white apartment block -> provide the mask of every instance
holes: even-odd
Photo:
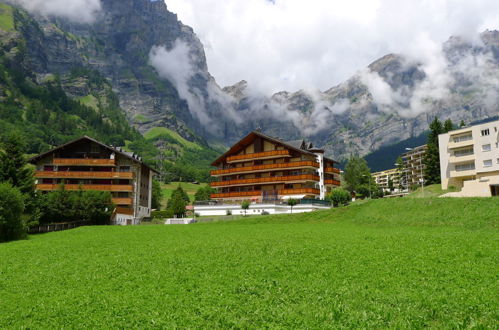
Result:
[[[421,185],[421,183],[424,179],[424,173],[426,166],[424,163],[424,160],[426,156],[427,148],[427,144],[417,147],[411,148],[411,150],[401,155],[404,162],[405,172],[406,175],[402,177],[403,184],[408,188],[415,185]]]
[[[460,192],[449,193],[444,196],[453,197],[478,197],[499,196],[499,120],[460,129],[439,135],[440,160],[442,188],[447,189],[451,186],[458,188]]]
[[[385,192],[390,191],[389,182],[391,179],[393,187],[393,191],[398,192],[399,190],[399,186],[400,184],[399,179],[401,175],[400,170],[396,168],[392,169],[390,169],[383,171],[376,172],[372,173],[372,177],[373,177],[377,185],[385,191]]]

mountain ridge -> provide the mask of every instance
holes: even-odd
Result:
[[[40,28],[33,27],[22,32],[25,37],[35,79],[41,81],[54,74],[62,76],[68,75],[74,67],[87,67],[100,73],[110,83],[129,122],[144,135],[159,126],[177,133],[184,139],[204,145],[212,144],[229,146],[250,130],[260,128],[270,135],[290,140],[304,137],[325,148],[327,155],[341,160],[353,153],[365,155],[378,149],[421,134],[435,116],[456,121],[487,118],[497,114],[499,94],[495,76],[499,76],[499,31],[487,31],[481,34],[482,44],[474,44],[458,37],[450,38],[434,58],[441,61],[437,78],[428,67],[435,64],[397,54],[388,54],[376,60],[347,80],[324,91],[303,90],[294,92],[281,91],[272,95],[265,95],[254,91],[245,80],[221,89],[209,72],[202,43],[191,28],[180,22],[163,1],[137,0],[101,0],[102,8],[94,23],[76,23],[60,17],[33,15]],[[65,85],[66,91],[76,98],[84,97],[85,92],[74,86]],[[155,143],[159,147],[168,146],[166,135],[166,140],[161,141],[161,135]],[[443,77],[446,83],[439,85],[438,80]]]

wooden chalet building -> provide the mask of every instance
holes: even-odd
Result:
[[[317,148],[303,140],[285,142],[266,135],[258,131],[253,131],[233,146],[211,164],[218,169],[211,171],[211,176],[215,179],[210,185],[218,191],[210,196],[215,200],[238,201],[246,199],[261,203],[283,200],[290,198],[299,199],[319,199],[323,200],[328,192],[335,187],[340,186],[340,171],[335,166],[336,162],[324,156],[324,150]]]
[[[145,217],[149,217],[151,212],[152,176],[157,172],[142,162],[141,158],[130,152],[126,152],[119,148],[111,147],[89,137],[85,136],[75,140],[32,158],[30,162],[36,166],[36,191],[53,191],[59,189],[63,182],[66,190],[76,190],[81,189],[85,190],[108,191],[112,193],[112,201],[116,206],[111,221],[115,224],[123,225],[138,224]]]

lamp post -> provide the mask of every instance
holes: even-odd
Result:
[[[420,162],[420,179],[422,191],[423,198],[424,196],[424,184],[423,167],[423,161],[421,157]],[[410,148],[406,147],[405,150],[410,151],[414,150],[412,149],[414,148]]]
[[[408,193],[409,191],[408,176],[408,169],[404,167],[403,172],[405,172],[406,184],[406,189]],[[394,165],[398,167],[399,166],[402,164],[395,163]]]

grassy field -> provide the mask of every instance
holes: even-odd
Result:
[[[162,189],[163,193],[163,198],[162,203],[166,205],[167,200],[169,199],[173,191],[180,185],[182,188],[188,195],[192,202],[194,200],[194,196],[197,190],[202,187],[208,185],[205,183],[196,184],[185,182],[172,182],[168,184],[161,184]]]
[[[181,226],[86,227],[69,231],[33,236],[29,240],[0,244],[0,328],[99,328],[103,327],[228,328],[354,328],[424,328],[496,328],[498,323],[499,202],[495,199],[399,199],[369,201],[334,210],[283,216],[262,216],[233,221]]]
[[[443,190],[441,186],[441,184],[436,184],[432,185],[426,186],[422,190],[421,187],[410,193],[407,197],[414,198],[422,198],[437,197],[450,192],[454,192],[458,190],[457,189],[450,187],[451,189],[447,190]]]

